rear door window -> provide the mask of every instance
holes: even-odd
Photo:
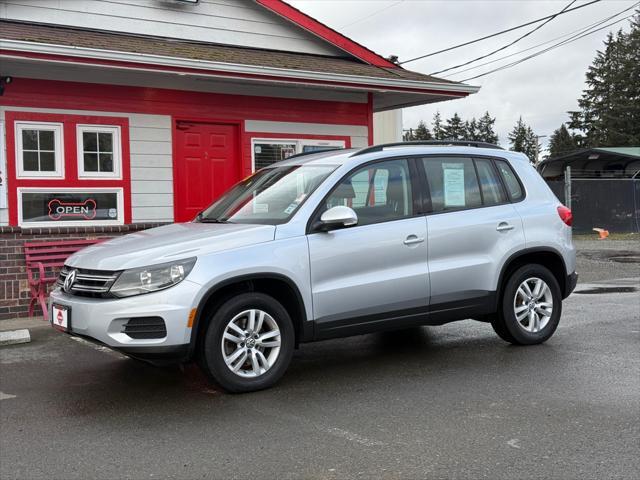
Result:
[[[472,159],[463,157],[427,157],[422,159],[430,191],[432,203],[432,211],[437,212],[473,208],[478,207],[482,205],[479,185]]]

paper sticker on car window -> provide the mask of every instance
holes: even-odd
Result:
[[[284,211],[284,213],[288,215],[294,211],[297,208],[298,204],[299,203],[293,202],[295,203],[291,203]]]
[[[443,171],[444,199],[445,208],[458,207],[465,207],[465,188],[464,167],[464,163],[442,163]]]
[[[269,205],[265,203],[253,203],[253,213],[268,213],[269,211]]]

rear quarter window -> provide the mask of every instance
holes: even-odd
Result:
[[[507,189],[509,195],[512,201],[518,201],[525,197],[521,184],[511,166],[506,161],[500,160],[496,160],[495,163]]]

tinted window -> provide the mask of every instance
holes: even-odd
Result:
[[[477,207],[481,205],[481,197],[473,161],[469,158],[460,158],[456,157],[440,158],[429,157],[423,159],[432,201],[432,208],[434,212]]]
[[[494,169],[491,161],[486,159],[476,159],[475,161],[482,194],[483,202],[485,206],[495,205],[503,203],[507,201],[506,195],[504,191],[498,175]]]
[[[503,179],[512,200],[517,201],[523,198],[524,193],[515,173],[507,162],[500,160],[496,160],[495,163]]]
[[[329,196],[326,201],[325,210],[334,206],[343,205],[351,207],[358,216],[358,225],[365,225],[409,217],[413,215],[413,208],[411,184],[408,164],[406,160],[390,160],[369,165],[356,171],[340,183]]]

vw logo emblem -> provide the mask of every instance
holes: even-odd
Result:
[[[69,293],[70,293],[76,278],[77,270],[71,270],[66,277],[63,284],[63,288],[64,292]]]

